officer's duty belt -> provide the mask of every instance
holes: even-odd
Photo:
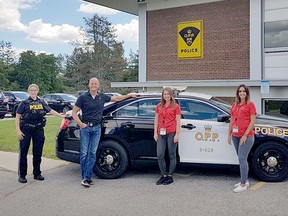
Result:
[[[24,126],[28,127],[26,126],[30,127],[33,127],[34,128],[42,125],[42,123],[32,124],[25,123]]]

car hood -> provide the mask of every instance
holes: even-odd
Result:
[[[265,126],[271,127],[287,128],[288,130],[288,119],[284,118],[277,117],[266,115],[257,115],[255,126]]]

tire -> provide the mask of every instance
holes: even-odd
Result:
[[[100,143],[97,152],[97,156],[96,163],[94,167],[94,172],[99,178],[108,179],[115,179],[121,177],[126,171],[129,165],[129,161],[127,152],[126,151],[118,142],[111,140],[104,140],[104,141]]]
[[[1,114],[0,119],[4,119],[5,115],[2,115]]]
[[[65,106],[62,111],[63,114],[66,114],[68,110],[69,112],[70,108],[67,106]]]
[[[285,180],[288,176],[288,147],[283,144],[276,142],[272,142],[270,141],[259,145],[255,150],[252,156],[251,162],[252,164],[252,168],[257,177],[263,181],[270,182],[280,182]]]

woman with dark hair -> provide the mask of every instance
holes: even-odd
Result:
[[[246,191],[249,186],[248,177],[248,173],[249,169],[247,159],[250,151],[254,143],[254,126],[256,119],[256,108],[254,103],[250,99],[250,94],[249,89],[246,85],[242,84],[237,87],[236,94],[235,102],[232,106],[230,111],[231,115],[231,119],[229,128],[228,141],[231,145],[231,138],[234,145],[238,156],[240,168],[240,182],[234,185],[235,189],[233,191],[237,193],[238,192]]]
[[[176,167],[176,150],[179,138],[180,125],[181,113],[180,106],[176,103],[174,98],[172,89],[168,87],[165,87],[162,92],[161,102],[157,105],[156,110],[154,124],[154,138],[157,143],[157,154],[159,167],[162,175],[160,179],[155,183],[158,185],[162,184],[167,185],[171,184],[173,181],[172,175]],[[169,171],[167,175],[165,158],[164,158],[167,145],[168,147],[169,157],[170,161],[169,166]]]

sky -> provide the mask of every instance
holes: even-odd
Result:
[[[37,53],[43,52],[57,56],[59,54],[66,54],[71,55],[74,47],[69,44],[69,42],[83,39],[80,33],[80,27],[85,27],[83,17],[90,18],[95,14],[105,17],[116,28],[117,41],[124,41],[125,56],[128,57],[131,50],[135,53],[138,49],[138,16],[133,15],[122,12],[97,5],[80,0],[0,0],[0,41],[11,42],[11,43],[17,54],[27,50],[31,50]]]

